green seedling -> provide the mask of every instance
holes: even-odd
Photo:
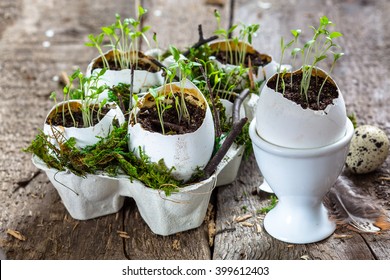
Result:
[[[81,71],[78,69],[68,77],[69,83],[63,87],[63,100],[69,102],[63,102],[62,107],[62,120],[64,127],[66,122],[65,112],[68,111],[73,123],[74,128],[79,126],[73,115],[69,100],[76,99],[81,101],[81,108],[84,127],[89,127],[94,125],[93,119],[95,111],[96,111],[98,121],[100,121],[101,111],[107,100],[104,100],[100,102],[97,101],[102,92],[107,89],[106,85],[99,86],[98,82],[100,78],[107,71],[104,69],[97,73],[93,74],[89,77],[84,76]],[[49,96],[56,104],[57,100],[56,93],[54,92]],[[77,81],[79,85],[75,87],[74,84]],[[97,103],[98,111],[95,110],[95,106]],[[56,113],[58,113],[58,107],[56,107]]]
[[[294,48],[291,53],[294,63],[298,54],[300,54],[302,59],[302,78],[300,86],[300,93],[302,98],[308,103],[308,92],[312,79],[311,80],[313,71],[320,63],[328,58],[329,53],[333,53],[333,61],[328,75],[323,82],[317,95],[317,102],[319,106],[320,96],[323,88],[336,63],[343,54],[344,53],[336,53],[331,50],[335,48],[340,48],[340,46],[335,43],[335,39],[343,36],[342,33],[335,31],[332,32],[327,29],[334,24],[324,15],[320,20],[318,28],[311,26],[313,33],[313,37],[304,44],[303,47],[297,47],[298,39],[301,33],[299,29],[290,31],[294,38],[288,44],[284,45],[282,37],[281,42],[281,47],[282,53],[280,63],[281,65],[285,50],[294,44]],[[275,90],[279,91],[279,84],[278,84],[280,71],[279,69]],[[292,87],[292,76],[291,74],[290,86]],[[315,81],[317,84],[317,76]]]
[[[140,40],[143,40],[150,49],[150,44],[145,33],[150,30],[150,26],[145,26],[141,28],[141,22],[142,18],[148,11],[139,5],[137,13],[138,14],[137,19],[131,18],[124,18],[123,21],[119,14],[114,15],[116,19],[113,24],[101,27],[101,33],[97,35],[89,34],[88,37],[89,41],[85,43],[86,46],[93,47],[97,49],[101,58],[102,58],[104,68],[110,69],[110,64],[106,57],[104,56],[103,47],[108,47],[114,51],[114,64],[115,68],[126,69],[131,69],[133,66],[136,70],[138,66],[138,58],[136,54],[139,52]],[[109,45],[103,45],[104,39],[109,41]]]

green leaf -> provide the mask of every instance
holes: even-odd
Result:
[[[327,58],[327,56],[325,55],[321,55],[323,56],[315,57],[315,61],[314,64],[315,64]]]
[[[107,35],[111,35],[115,32],[114,31],[111,27],[102,27],[101,29],[103,32],[104,33]]]
[[[296,38],[301,34],[301,30],[299,29],[295,29],[297,30],[291,30],[291,32],[294,37],[295,38]]]
[[[177,48],[172,45],[170,45],[169,48],[170,51],[173,56],[173,57],[175,61],[179,61],[180,57],[180,52]]]
[[[146,12],[147,14],[147,10],[145,9],[141,6],[138,7],[139,18],[145,14]]]
[[[333,53],[334,59],[334,61],[336,61],[344,55],[344,53]]]
[[[91,42],[87,42],[83,44],[86,46],[91,47],[95,47],[96,44]]]
[[[330,38],[332,39],[337,38],[343,36],[343,34],[339,32],[331,32],[329,35]]]
[[[216,8],[214,11],[214,15],[216,18],[220,18],[221,16],[218,10]]]
[[[332,23],[333,22],[329,21],[329,19],[325,16],[324,16],[320,18],[320,24],[324,26],[325,26]]]
[[[291,53],[291,55],[295,56],[296,54],[302,51],[302,49],[300,48],[294,48]]]
[[[309,41],[305,43],[304,48],[305,49],[309,47],[315,43],[315,40],[309,40]]]
[[[144,33],[148,31],[151,27],[152,26],[146,26],[142,28],[141,32]]]
[[[233,25],[227,32],[229,34],[233,32],[237,27],[239,25],[235,24],[237,25]]]
[[[286,49],[290,47],[291,47],[291,46],[294,42],[294,40],[290,41],[285,47]]]
[[[214,34],[219,35],[226,35],[227,33],[225,29],[218,29],[214,31]]]
[[[149,92],[154,98],[155,100],[157,98],[159,94],[158,93],[154,88],[150,88],[149,91]]]

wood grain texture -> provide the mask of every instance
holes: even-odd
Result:
[[[117,1],[110,3],[95,0],[93,6],[87,1],[71,1],[66,3],[59,1],[28,1],[11,3],[7,12],[12,13],[13,24],[2,31],[0,50],[0,89],[2,100],[0,107],[1,118],[0,153],[1,196],[0,215],[0,245],[7,253],[9,259],[123,259],[127,257],[139,259],[210,259],[210,252],[204,227],[192,231],[167,237],[158,236],[152,233],[140,217],[134,201],[127,204],[119,213],[86,221],[78,221],[71,218],[64,207],[56,191],[43,173],[31,180],[28,179],[38,170],[31,164],[31,156],[21,151],[33,138],[43,124],[46,113],[53,104],[48,98],[52,90],[60,92],[61,88],[57,80],[62,71],[68,74],[78,67],[85,72],[88,62],[98,54],[94,49],[83,46],[89,33],[98,33],[101,26],[111,24],[115,19],[115,13],[120,13],[122,17],[134,16],[134,1]],[[7,234],[7,229],[16,230],[26,237],[26,241],[21,241]],[[127,230],[130,238],[119,238],[118,230]],[[17,182],[26,180],[28,182],[21,188]],[[47,30],[54,32],[54,37],[47,36]],[[13,7],[18,4],[17,13]],[[177,43],[178,39],[171,42]]]
[[[312,36],[307,27],[311,25],[316,26],[319,16],[326,15],[336,24],[336,29],[345,35],[340,41],[346,55],[337,66],[333,74],[334,78],[343,92],[348,112],[357,114],[358,125],[367,124],[378,126],[389,135],[390,116],[389,111],[390,102],[389,85],[389,68],[388,33],[383,31],[384,26],[390,26],[388,15],[390,3],[386,1],[273,1],[269,7],[259,2],[240,0],[236,6],[234,22],[259,23],[261,27],[253,43],[259,51],[270,54],[278,61],[280,57],[279,41],[281,36],[288,38],[291,29],[301,28],[305,32],[302,39],[307,40]],[[253,229],[239,228],[239,231],[228,231],[216,236],[216,244],[213,257],[217,259],[265,258],[278,259],[297,259],[303,255],[310,259],[390,259],[383,253],[389,249],[389,231],[379,235],[363,234],[341,228],[336,230],[335,234],[324,241],[307,245],[294,245],[285,250],[283,246],[288,246],[271,238],[265,233],[255,233]],[[231,199],[244,191],[248,192],[262,181],[253,162],[242,165],[240,178],[230,186],[218,190],[217,201],[217,228],[222,229],[240,213],[240,208],[243,202],[238,203]],[[390,182],[379,178],[389,176],[389,159],[375,172],[365,175],[348,175],[361,190],[379,202],[389,218],[389,190]],[[264,204],[264,199],[257,197],[251,197],[247,204],[252,213]],[[285,62],[292,63],[287,55]]]

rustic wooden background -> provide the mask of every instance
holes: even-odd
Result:
[[[243,162],[237,179],[233,184],[215,189],[205,223],[199,228],[167,237],[155,236],[143,221],[133,200],[127,199],[124,207],[116,214],[85,221],[71,219],[45,174],[38,171],[31,162],[31,156],[20,151],[34,138],[52,104],[48,97],[53,90],[62,90],[58,81],[62,72],[70,73],[77,67],[85,69],[90,59],[97,55],[96,50],[83,46],[89,33],[97,33],[101,26],[112,23],[116,12],[124,16],[134,16],[134,0],[95,1],[81,0],[62,1],[56,0],[0,0],[0,244],[9,259],[259,259],[390,259],[390,232],[377,235],[357,233],[348,229],[337,229],[334,235],[324,241],[307,245],[291,245],[273,239],[264,231],[262,223],[263,216],[256,211],[269,204],[269,197],[253,192],[262,180],[253,157]],[[289,29],[298,28],[306,30],[309,25],[315,25],[320,16],[327,15],[345,36],[340,40],[346,55],[333,74],[343,92],[348,111],[357,115],[358,123],[376,125],[390,134],[390,32],[390,0],[331,0],[321,1],[299,0],[281,1],[236,0],[232,11],[230,0],[215,1],[195,0],[180,1],[168,0],[144,0],[143,4],[149,11],[144,23],[157,33],[162,49],[171,44],[184,48],[197,41],[197,24],[203,24],[205,36],[210,36],[216,25],[213,15],[214,9],[219,9],[222,15],[222,23],[227,27],[231,11],[235,22],[260,23],[261,29],[254,41],[256,49],[280,59],[279,42],[280,36],[289,34]],[[390,157],[380,169],[368,175],[351,177],[365,193],[377,199],[389,217],[390,207]],[[236,222],[235,217],[253,214],[245,223]],[[215,236],[209,236],[209,228],[216,224]],[[129,238],[120,238],[118,231],[125,231]],[[8,233],[20,231],[19,239]]]

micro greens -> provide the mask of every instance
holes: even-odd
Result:
[[[99,102],[98,103],[98,99],[100,94],[107,89],[106,85],[99,86],[98,82],[100,78],[104,74],[106,70],[102,69],[99,73],[95,72],[89,77],[84,76],[78,68],[73,74],[68,77],[69,83],[63,87],[63,97],[64,101],[62,104],[62,120],[64,127],[66,122],[65,114],[66,110],[67,110],[72,120],[74,127],[79,127],[72,113],[72,109],[70,105],[70,99],[77,99],[81,101],[81,109],[84,127],[89,127],[94,125],[93,118],[94,120],[95,105],[98,105],[97,116],[98,121],[100,121],[100,115],[102,107],[106,104],[107,100],[105,99]],[[57,102],[56,93],[52,91],[50,98]],[[78,79],[78,86],[74,88],[74,82]],[[56,113],[58,113],[58,106],[56,109]]]
[[[302,78],[300,86],[300,93],[302,98],[308,103],[308,92],[313,74],[313,70],[317,68],[320,62],[328,58],[329,53],[333,53],[333,60],[330,69],[317,94],[317,103],[319,106],[321,92],[325,84],[333,70],[336,63],[343,55],[343,52],[337,53],[332,51],[332,49],[341,47],[333,40],[342,36],[342,33],[335,31],[332,32],[328,30],[328,27],[334,24],[325,16],[320,18],[318,29],[312,26],[313,33],[313,37],[304,44],[302,48],[296,47],[301,30],[291,30],[294,39],[285,45],[282,37],[281,42],[281,51],[282,49],[281,62],[282,62],[285,51],[294,44],[295,48],[291,52],[294,64],[298,54],[301,54],[302,60]],[[279,68],[275,90],[279,91],[279,85],[278,83],[280,74],[282,74]],[[290,80],[290,85],[292,89],[292,74]],[[317,84],[317,77],[316,82]]]
[[[108,38],[109,42],[108,47],[113,50],[113,55],[115,68],[126,69],[130,69],[133,67],[137,70],[138,62],[139,40],[143,39],[150,48],[150,44],[145,34],[150,28],[150,26],[145,26],[141,28],[141,19],[148,11],[139,5],[138,10],[138,15],[137,19],[130,18],[126,18],[122,20],[120,15],[116,13],[116,21],[112,24],[101,28],[102,32],[96,36],[92,34],[88,35],[89,42],[84,43],[86,46],[93,47],[97,49],[102,60],[104,68],[110,69],[110,64],[103,52],[102,45],[105,38]]]

